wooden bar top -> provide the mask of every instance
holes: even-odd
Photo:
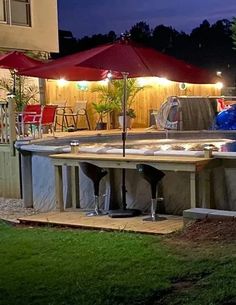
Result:
[[[212,158],[207,158],[187,156],[157,156],[135,155],[127,155],[123,158],[122,155],[114,154],[101,154],[81,153],[75,154],[69,153],[66,153],[62,154],[53,154],[49,156],[54,159],[58,159],[63,160],[61,159],[80,160],[84,160],[103,161],[136,162],[156,162],[163,163],[161,162],[167,163],[165,162],[172,163],[176,163],[195,164],[199,164],[203,165],[208,163],[214,159]]]

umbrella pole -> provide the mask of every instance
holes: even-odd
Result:
[[[124,167],[122,170],[122,187],[121,192],[122,198],[122,209],[116,210],[110,210],[109,212],[109,216],[112,217],[116,218],[123,217],[130,217],[137,216],[141,214],[141,211],[136,209],[127,209],[126,196],[126,191],[127,193],[126,186],[126,171]],[[126,153],[125,154],[126,146],[126,134],[127,136],[126,127],[126,114],[127,94],[127,80],[129,73],[123,72],[122,74],[124,82],[123,97],[122,104],[123,120],[122,137],[123,157],[125,157]]]
[[[15,96],[16,90],[16,71],[14,68],[13,73],[13,93]]]
[[[124,72],[122,74],[124,82],[123,93],[123,100],[122,107],[123,117],[122,136],[122,147],[123,157],[125,157],[126,151],[125,153],[126,147],[126,113],[127,95],[127,81],[128,73]],[[125,210],[127,205],[126,200],[126,191],[127,193],[126,186],[126,178],[125,173],[126,175],[126,171],[123,167],[122,172],[122,201],[123,209]]]

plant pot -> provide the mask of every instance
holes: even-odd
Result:
[[[96,124],[96,130],[106,130],[107,128],[107,123],[101,122],[100,122]]]
[[[133,120],[131,117],[127,116],[125,118],[126,119],[125,124],[126,128],[131,129]],[[123,128],[123,119],[124,117],[123,116],[119,116],[118,119],[120,127],[121,128]]]

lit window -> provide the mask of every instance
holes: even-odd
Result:
[[[8,24],[12,25],[27,26],[31,26],[30,9],[30,0],[0,0],[0,22],[5,22]]]

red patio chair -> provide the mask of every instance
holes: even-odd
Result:
[[[41,119],[39,123],[39,133],[41,138],[42,136],[42,131],[43,127],[48,127],[53,134],[53,136],[55,136],[54,131],[55,133],[55,122],[57,107],[57,105],[46,105],[43,107]]]
[[[25,130],[25,126],[26,124],[30,126],[31,132],[34,138],[35,136],[35,131],[37,130],[40,138],[41,136],[42,138],[43,127],[48,127],[51,131],[55,137],[54,133],[55,117],[56,113],[57,105],[47,105],[43,106],[39,105],[26,105],[29,106],[36,106],[34,107],[26,107],[26,111],[23,112],[22,117],[22,130]],[[32,111],[27,111],[30,110]]]
[[[34,134],[32,126],[39,123],[42,111],[42,105],[38,104],[29,104],[24,107],[23,112],[19,113],[18,116],[18,126],[19,134],[21,134],[24,136],[25,132],[27,135],[28,133],[26,126],[28,125],[30,128],[32,134]]]

